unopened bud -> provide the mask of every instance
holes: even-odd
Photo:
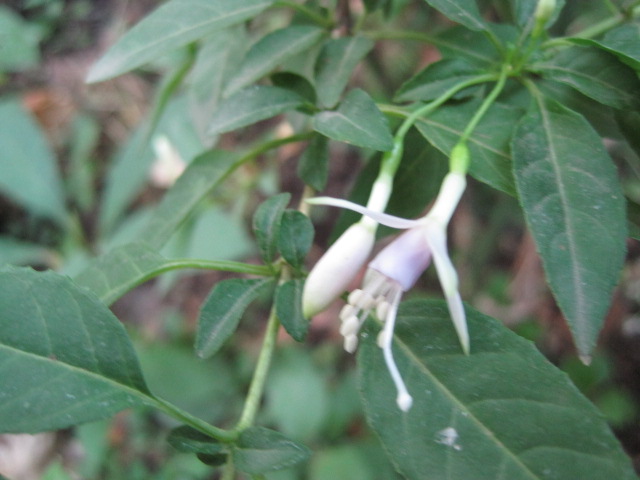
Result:
[[[302,298],[304,316],[308,318],[326,309],[330,303],[346,290],[367,260],[372,250],[375,239],[375,230],[362,222],[358,222],[347,229],[341,236],[326,252],[313,268],[306,280]]]

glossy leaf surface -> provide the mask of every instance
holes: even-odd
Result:
[[[63,428],[79,423],[106,418],[123,409],[143,404],[148,393],[135,353],[121,323],[94,295],[78,287],[67,278],[52,272],[39,273],[29,269],[6,268],[0,271],[0,389],[0,431],[5,432],[35,432]]]
[[[127,32],[91,69],[87,78],[87,82],[97,82],[111,78],[136,68],[148,62],[164,55],[169,51],[188,44],[218,30],[250,19],[272,4],[274,0],[217,0],[213,2],[206,0],[172,0],[162,5]]]
[[[313,241],[314,231],[313,225],[309,217],[298,211],[294,210],[288,210],[283,213],[282,220],[277,242],[278,248],[284,259],[295,268],[301,267]]]
[[[497,321],[468,308],[467,317],[471,339],[471,354],[466,356],[461,350],[445,302],[420,300],[404,303],[400,310],[394,343],[394,354],[400,370],[414,399],[413,407],[405,414],[395,404],[396,393],[371,326],[363,336],[359,357],[359,375],[367,419],[378,434],[399,471],[409,480],[497,480],[569,479],[596,480],[611,478],[630,480],[636,478],[629,460],[595,407],[581,395],[565,374],[549,363],[531,343],[521,338]]]
[[[547,279],[559,305],[570,325],[579,352],[586,356],[590,354],[603,323],[614,287],[618,280],[625,253],[626,226],[624,200],[615,168],[596,133],[583,117],[554,102],[540,99],[521,121],[516,130],[513,145],[514,169],[518,191],[527,222],[542,258]]]
[[[476,0],[426,0],[432,7],[438,10],[450,19],[472,30],[482,30],[486,29],[486,24],[479,12]]]

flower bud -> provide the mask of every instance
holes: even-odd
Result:
[[[346,290],[367,260],[372,250],[375,239],[375,229],[368,224],[361,221],[348,228],[341,236],[327,251],[313,268],[306,280],[302,298],[303,308],[303,315],[308,318],[326,309],[330,303]]]
[[[535,22],[544,26],[554,13],[556,6],[556,0],[539,0],[534,13]]]

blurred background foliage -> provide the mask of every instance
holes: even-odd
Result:
[[[140,71],[91,86],[83,82],[88,69],[117,37],[159,3],[153,0],[9,0],[0,5],[0,262],[54,269],[70,275],[82,270],[88,258],[138,237],[151,209],[179,172],[179,165],[212,144],[199,122],[216,106],[201,101],[215,86],[215,74],[200,60],[176,95],[163,96],[166,80],[184,64],[190,52],[179,52]],[[640,459],[640,248],[634,239],[629,242],[627,264],[596,353],[589,367],[577,361],[567,328],[545,284],[540,263],[518,207],[507,195],[472,182],[453,223],[452,240],[462,283],[463,297],[477,308],[501,320],[537,345],[601,410],[631,456]],[[299,346],[284,336],[270,375],[260,424],[273,427],[313,448],[314,455],[305,467],[268,476],[274,480],[311,479],[391,480],[397,476],[363,419],[351,359],[342,352],[335,308],[316,317],[307,343]],[[198,310],[208,292],[224,273],[182,273],[165,275],[132,291],[112,307],[131,332],[151,389],[190,412],[222,425],[237,417],[252,370],[267,309],[254,304],[238,332],[214,360],[200,361],[191,352]],[[111,420],[80,426],[68,431],[35,436],[4,436],[0,438],[0,472],[13,479],[216,479],[210,468],[193,456],[176,452],[164,439],[175,423],[155,412],[124,411]],[[251,214],[264,198],[284,190],[299,198],[304,184],[294,175],[301,149],[296,143],[272,152],[238,170],[191,218],[163,251],[168,256],[223,260],[258,258],[250,227]],[[379,42],[352,80],[384,103],[405,79],[438,57],[435,50],[420,43]],[[327,195],[365,199],[379,159],[344,145],[333,144]],[[436,150],[424,152],[425,142],[418,135],[410,136],[406,148],[416,160],[397,173],[400,182],[422,168],[421,155],[442,166],[430,185],[402,198],[425,197],[416,203],[425,205],[444,175],[446,162]],[[419,1],[390,1],[389,21],[397,28],[420,29],[433,13]],[[556,29],[563,32],[596,19],[606,2],[568,1]],[[350,222],[346,213],[338,219],[315,215],[316,238],[310,259],[317,259],[330,240]],[[617,160],[630,198],[640,200],[640,165],[630,152],[616,152],[613,142],[610,151]],[[264,125],[220,137],[219,144],[230,149],[262,136]],[[252,30],[268,30],[284,24],[286,12],[276,10],[252,25]],[[428,296],[439,291],[432,272],[408,296]],[[482,1],[490,15],[505,15],[507,1]],[[296,114],[269,124],[285,132]],[[344,10],[362,8],[360,1],[338,2]],[[12,475],[22,464],[26,468],[19,478]],[[411,208],[391,202],[389,210]]]

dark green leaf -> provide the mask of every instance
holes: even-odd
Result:
[[[309,458],[310,452],[306,447],[287,438],[278,432],[260,427],[251,427],[242,432],[238,442],[232,452],[235,466],[241,471],[255,475],[289,468]]]
[[[640,43],[638,40],[640,37],[640,24],[625,24],[607,32],[603,39],[599,40],[576,38],[570,38],[569,40],[580,45],[594,46],[604,50],[616,56],[622,61],[637,71],[640,70]]]
[[[316,68],[316,88],[321,106],[328,108],[334,107],[339,100],[344,89],[348,83],[353,71],[362,58],[373,48],[374,42],[368,38],[360,37],[341,37],[343,38],[332,39],[327,41],[317,61]]]
[[[193,160],[159,204],[145,230],[145,238],[152,247],[159,248],[163,246],[196,206],[212,189],[218,185],[238,166],[236,154],[215,150],[206,152]]]
[[[210,455],[218,454],[226,450],[227,446],[195,429],[189,426],[183,425],[172,430],[169,434],[167,440],[170,445],[180,452],[209,454]]]
[[[228,454],[207,454],[199,453],[195,456],[203,463],[210,466],[216,467],[224,465],[228,459]]]
[[[79,423],[106,418],[123,409],[143,404],[148,393],[137,359],[123,326],[113,314],[91,293],[78,287],[67,278],[51,272],[40,273],[27,269],[8,268],[0,270],[0,383],[0,432],[33,432],[63,428]]]
[[[280,322],[291,337],[300,342],[304,341],[308,332],[309,326],[309,321],[304,316],[302,312],[302,302],[301,298],[304,285],[304,279],[293,279],[281,284],[276,291],[275,302],[276,314]]]
[[[483,33],[470,30],[461,26],[456,26],[445,31],[438,36],[438,48],[444,57],[451,57],[464,59],[471,63],[480,67],[486,67],[493,64],[499,58],[498,53],[495,47],[487,38]]]
[[[619,111],[616,115],[615,119],[624,137],[638,156],[640,156],[640,112],[630,111]]]
[[[299,107],[304,104],[304,99],[294,92],[277,87],[262,85],[254,85],[238,92],[221,102],[211,121],[209,134],[218,134],[230,131],[253,124],[260,121]]]
[[[336,111],[323,111],[314,116],[314,129],[320,133],[330,138],[363,147],[383,151],[391,150],[393,143],[393,139],[386,119],[380,111],[371,97],[365,92],[359,89],[354,89],[348,93]]]
[[[67,221],[63,190],[57,167],[55,158],[42,131],[17,101],[5,100],[0,102],[0,186],[0,192],[24,207],[33,214],[50,218],[63,226]]]
[[[488,27],[479,12],[476,0],[427,0],[425,1],[450,19],[472,30],[484,30]]]
[[[515,190],[511,164],[510,142],[513,129],[518,119],[523,114],[520,109],[498,103],[494,103],[484,116],[482,120],[469,139],[468,144],[471,155],[470,174],[493,187],[514,196]],[[450,154],[451,150],[458,141],[469,120],[480,105],[479,100],[458,105],[447,105],[440,108],[434,113],[427,117],[419,120],[416,125],[421,134],[446,155]]]
[[[218,282],[214,287],[203,304],[200,313],[195,343],[196,352],[200,357],[205,358],[213,356],[235,331],[244,312],[250,303],[258,297],[274,281],[270,278],[264,279],[229,279]]]
[[[273,85],[285,89],[295,92],[311,104],[315,104],[316,100],[316,94],[315,89],[308,79],[303,76],[296,73],[288,72],[275,72],[270,78]]]
[[[460,58],[446,59],[430,64],[402,85],[396,94],[395,100],[400,102],[407,101],[427,101],[435,99],[454,86],[462,82],[470,80],[478,76],[481,72],[477,67]],[[472,94],[476,87],[472,87],[459,92],[456,98],[461,98]]]
[[[313,225],[308,217],[299,211],[291,210],[287,210],[282,214],[281,226],[278,235],[277,247],[285,260],[296,269],[300,268],[313,241],[314,231]]]
[[[217,0],[213,3],[209,0],[171,0],[158,8],[147,16],[122,37],[91,69],[87,78],[87,82],[97,82],[111,78],[138,67],[171,51],[213,33],[218,30],[250,19],[272,4],[274,0]]]
[[[548,281],[561,309],[568,321],[580,354],[587,357],[594,345],[608,307],[613,289],[618,280],[625,253],[626,226],[624,200],[614,165],[605,150],[598,135],[583,117],[554,102],[540,99],[517,126],[512,147],[516,184],[526,219],[542,259]]]
[[[289,58],[309,48],[319,41],[324,33],[323,29],[312,26],[292,26],[272,32],[264,37],[251,47],[237,73],[230,79],[223,96],[228,96],[253,83],[270,72]]]
[[[283,213],[291,197],[289,193],[282,193],[272,197],[264,202],[257,208],[253,218],[253,230],[257,240],[261,255],[265,263],[269,264],[274,261],[277,251],[277,246]]]
[[[456,480],[508,480],[561,479],[600,480],[608,478],[629,480],[636,479],[631,463],[595,407],[581,395],[565,374],[549,363],[531,343],[521,338],[497,321],[468,308],[467,315],[471,340],[471,354],[466,356],[461,350],[445,302],[420,300],[403,304],[400,309],[394,344],[394,356],[415,402],[410,411],[404,414],[395,404],[396,393],[372,328],[363,337],[359,357],[359,374],[366,415],[370,424],[376,430],[398,470],[409,480],[441,479]]]
[[[300,157],[297,169],[297,173],[302,180],[317,191],[321,191],[325,188],[328,177],[329,163],[329,157],[328,140],[326,136],[316,134],[312,138],[307,147]]]
[[[634,71],[622,63],[614,56],[604,51],[595,48],[581,47],[573,47],[563,49],[550,60],[537,66],[545,78],[569,85],[584,94],[606,105],[621,109],[638,107],[640,103],[640,81]]]

